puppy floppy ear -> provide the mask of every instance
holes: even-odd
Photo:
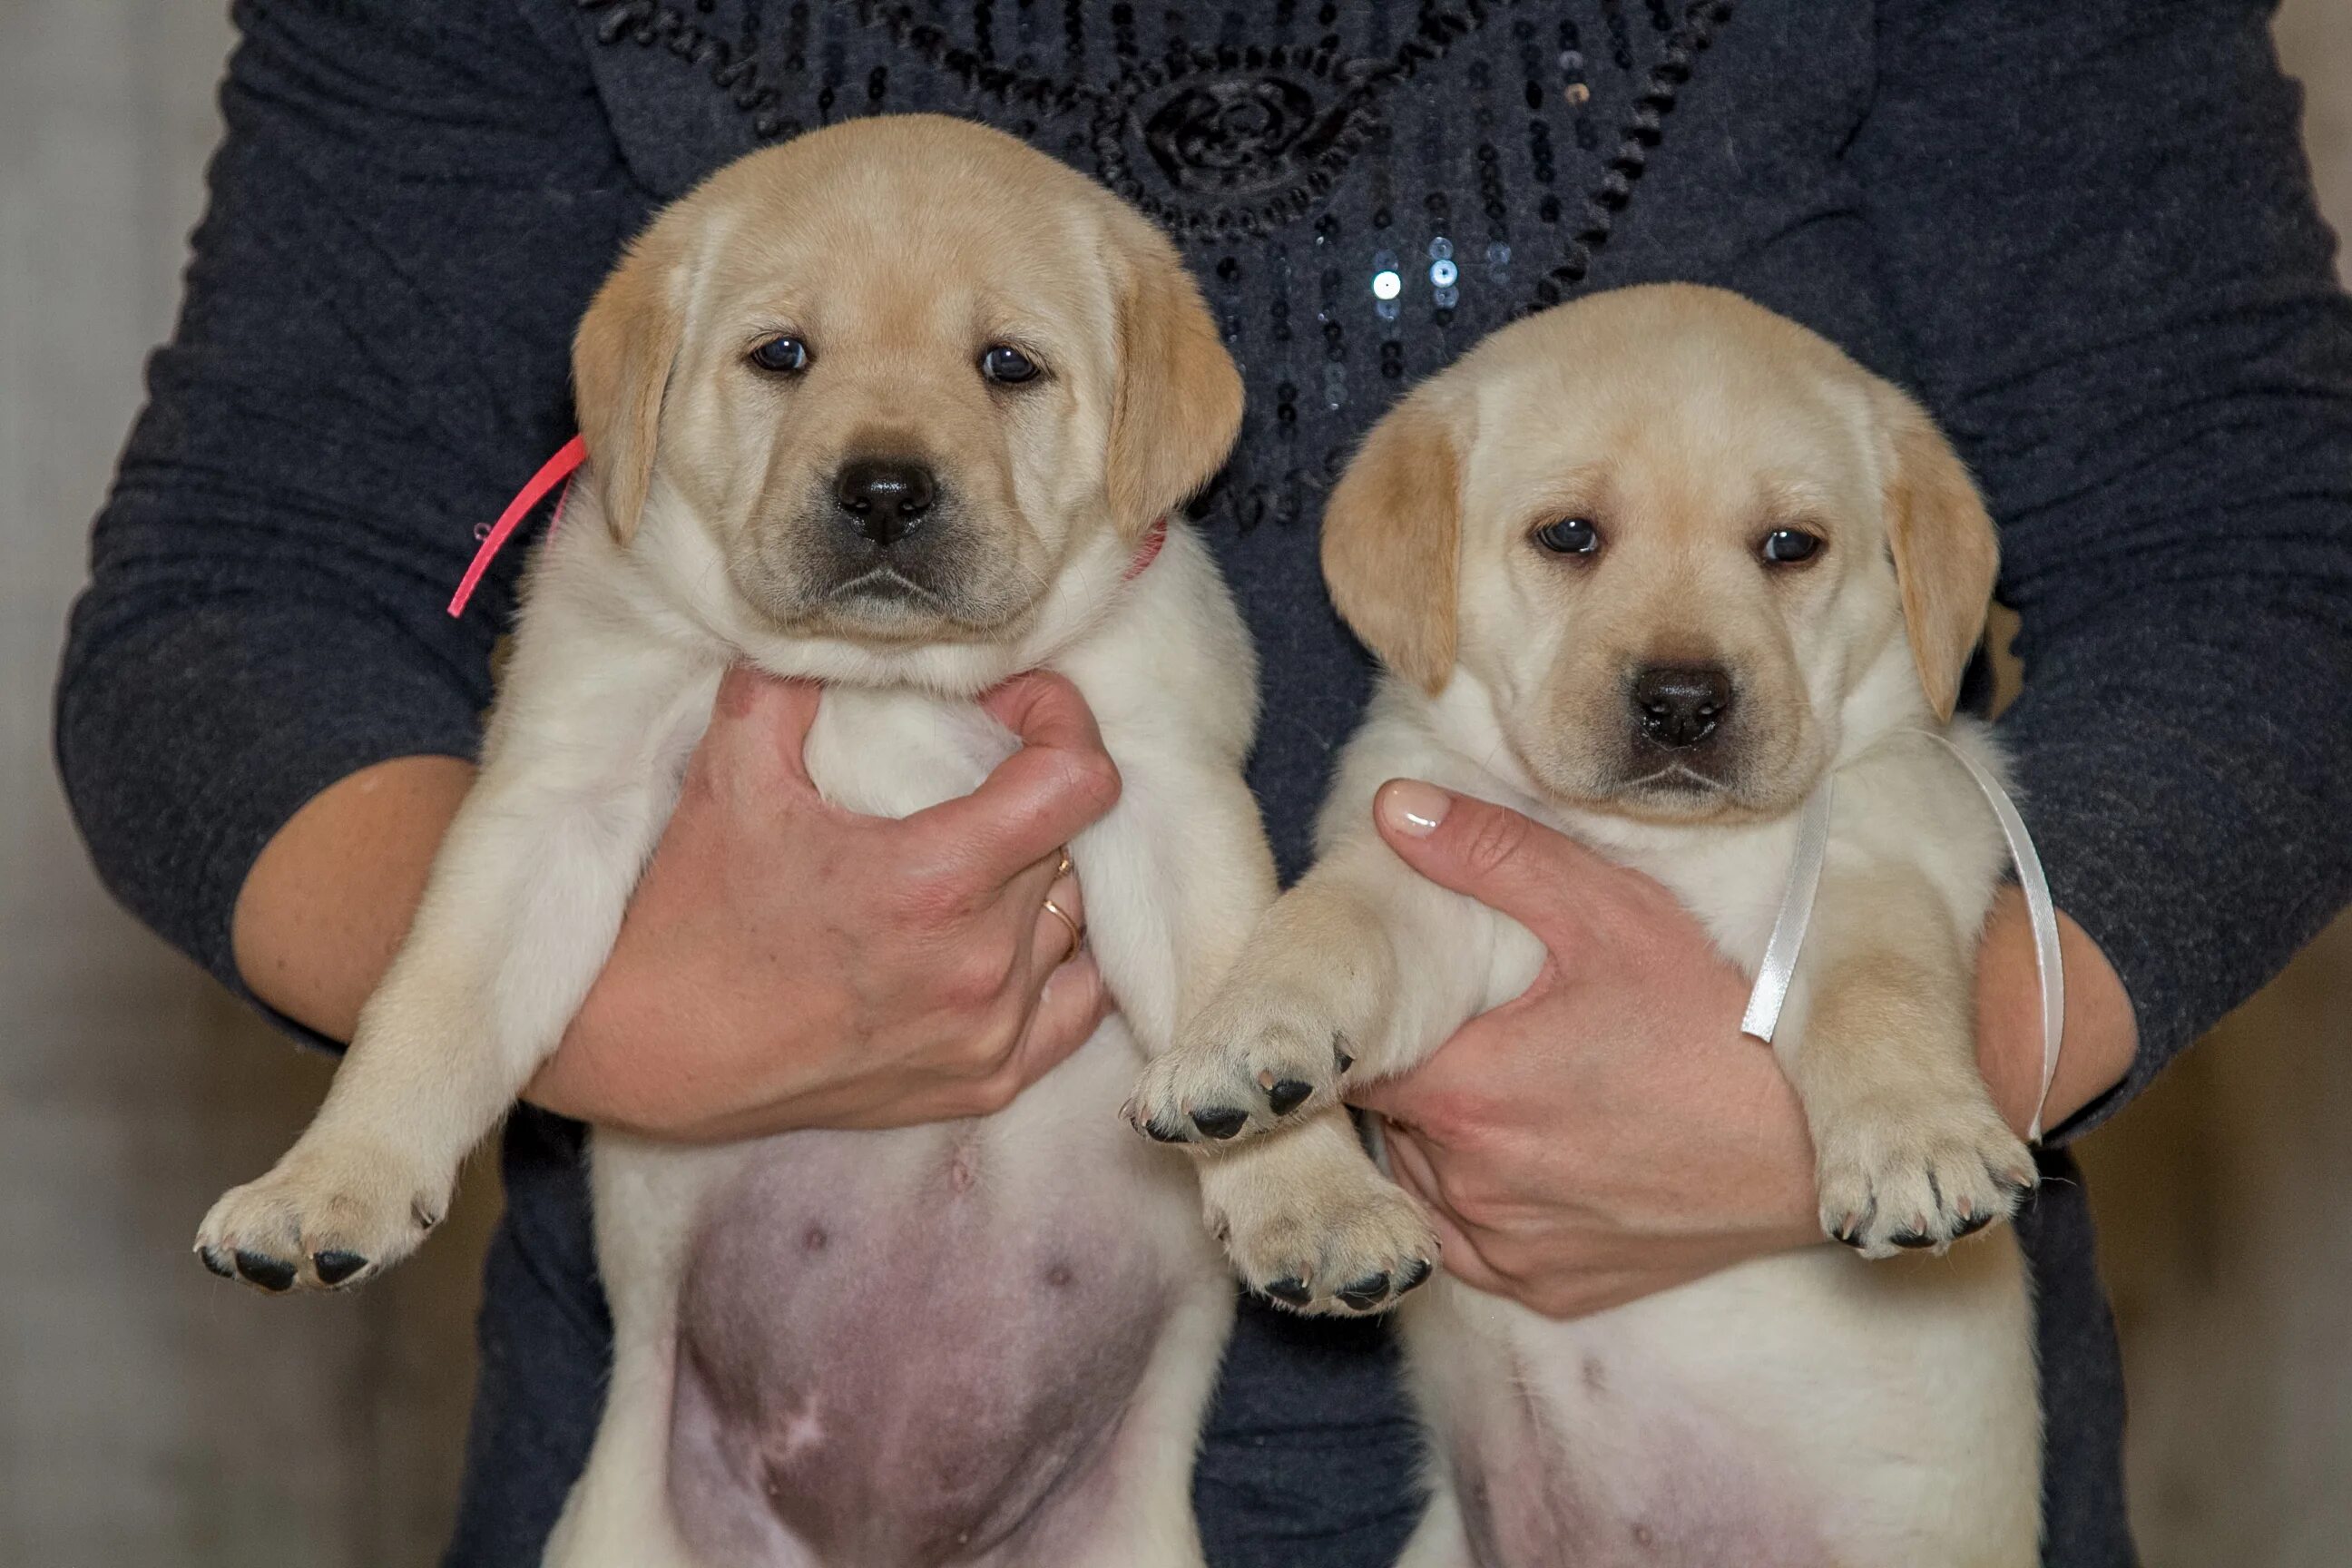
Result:
[[[1335,605],[1356,635],[1396,673],[1434,695],[1447,683],[1455,661],[1461,514],[1459,438],[1451,414],[1425,395],[1413,395],[1378,422],[1336,486],[1326,507],[1321,542],[1322,566]]]
[[[1122,536],[1133,542],[1205,485],[1222,467],[1239,432],[1244,396],[1241,378],[1193,280],[1165,237],[1140,217],[1122,213],[1114,245],[1120,260],[1117,304],[1118,377],[1110,424],[1107,483],[1113,516]]]
[[[657,225],[632,244],[620,265],[597,291],[574,337],[573,369],[576,415],[608,526],[624,545],[633,537],[649,489],[656,449],[663,401],[681,340],[685,312],[678,296],[678,245]]]
[[[1878,404],[1894,454],[1884,504],[1909,643],[1927,700],[1939,722],[1952,717],[1964,673],[1983,630],[2000,564],[1997,530],[1966,469],[1943,436],[1916,401],[1891,387],[1881,387]]]

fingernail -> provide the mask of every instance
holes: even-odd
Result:
[[[1383,823],[1393,831],[1417,837],[1427,837],[1440,826],[1454,802],[1449,793],[1418,780],[1400,779],[1384,785],[1378,797],[1376,808]]]

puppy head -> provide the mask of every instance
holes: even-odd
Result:
[[[1508,327],[1412,395],[1376,427],[1330,499],[1323,542],[1324,568],[1341,615],[1397,674],[1435,694],[1461,668],[1489,691],[1507,740],[1534,779],[1567,802],[1651,820],[1698,821],[1779,815],[1801,802],[1834,753],[1852,701],[1875,669],[1895,696],[1872,721],[1949,715],[1984,616],[1997,566],[1996,532],[1962,466],[1917,405],[1813,333],[1726,291],[1657,285],[1598,295]]]
[[[849,121],[738,161],[658,216],[596,297],[578,332],[573,361],[579,416],[606,520],[625,542],[655,497],[672,492],[713,539],[734,592],[773,633],[884,645],[1005,641],[1024,625],[1066,561],[1106,531],[1132,542],[1214,474],[1238,430],[1240,380],[1175,250],[1149,223],[1070,169],[999,132],[937,116],[902,116]]]

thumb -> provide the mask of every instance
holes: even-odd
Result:
[[[804,747],[821,702],[821,688],[810,681],[780,679],[739,663],[723,674],[699,752],[715,782],[731,793],[773,800],[777,791],[816,793],[804,761]]]
[[[1381,787],[1373,802],[1376,826],[1392,850],[1422,876],[1515,919],[1548,942],[1574,919],[1582,902],[1578,889],[1606,869],[1606,864],[1582,845],[1508,808],[1416,780],[1394,778]]]

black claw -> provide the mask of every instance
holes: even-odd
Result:
[[[1976,1213],[1958,1218],[1953,1230],[1956,1238],[1964,1237],[1977,1233],[1991,1224],[1994,1216],[1990,1211]]]
[[[1433,1274],[1433,1264],[1430,1259],[1419,1258],[1411,1264],[1396,1286],[1396,1293],[1401,1296],[1417,1288],[1425,1282]]]
[[[1247,1113],[1242,1110],[1227,1107],[1213,1107],[1192,1112],[1192,1120],[1202,1133],[1212,1140],[1226,1141],[1237,1134],[1247,1122]]]
[[[331,1287],[341,1284],[366,1267],[369,1260],[361,1255],[342,1250],[328,1250],[313,1254],[311,1259],[316,1274],[321,1282]]]
[[[296,1281],[296,1270],[292,1264],[239,1248],[234,1255],[237,1271],[247,1281],[274,1293],[289,1290]]]
[[[1914,1250],[1930,1248],[1936,1245],[1936,1239],[1932,1235],[1917,1230],[1906,1229],[1893,1234],[1887,1238],[1897,1247]]]
[[[1274,1114],[1278,1117],[1287,1115],[1311,1096],[1314,1088],[1309,1084],[1297,1079],[1284,1079],[1275,1083],[1267,1092],[1268,1102]]]
[[[1294,1306],[1304,1307],[1312,1300],[1312,1290],[1305,1282],[1291,1277],[1286,1277],[1268,1282],[1264,1289],[1265,1294],[1276,1300]]]
[[[236,1270],[228,1259],[215,1248],[205,1247],[198,1249],[198,1256],[205,1268],[213,1274],[224,1279],[236,1279]]]
[[[1180,1143],[1186,1140],[1181,1132],[1165,1127],[1156,1120],[1145,1121],[1141,1126],[1141,1131],[1150,1138],[1161,1143]]]
[[[1380,1271],[1355,1281],[1337,1292],[1337,1298],[1345,1304],[1359,1310],[1370,1310],[1379,1307],[1386,1300],[1389,1290],[1390,1278],[1387,1272]]]

